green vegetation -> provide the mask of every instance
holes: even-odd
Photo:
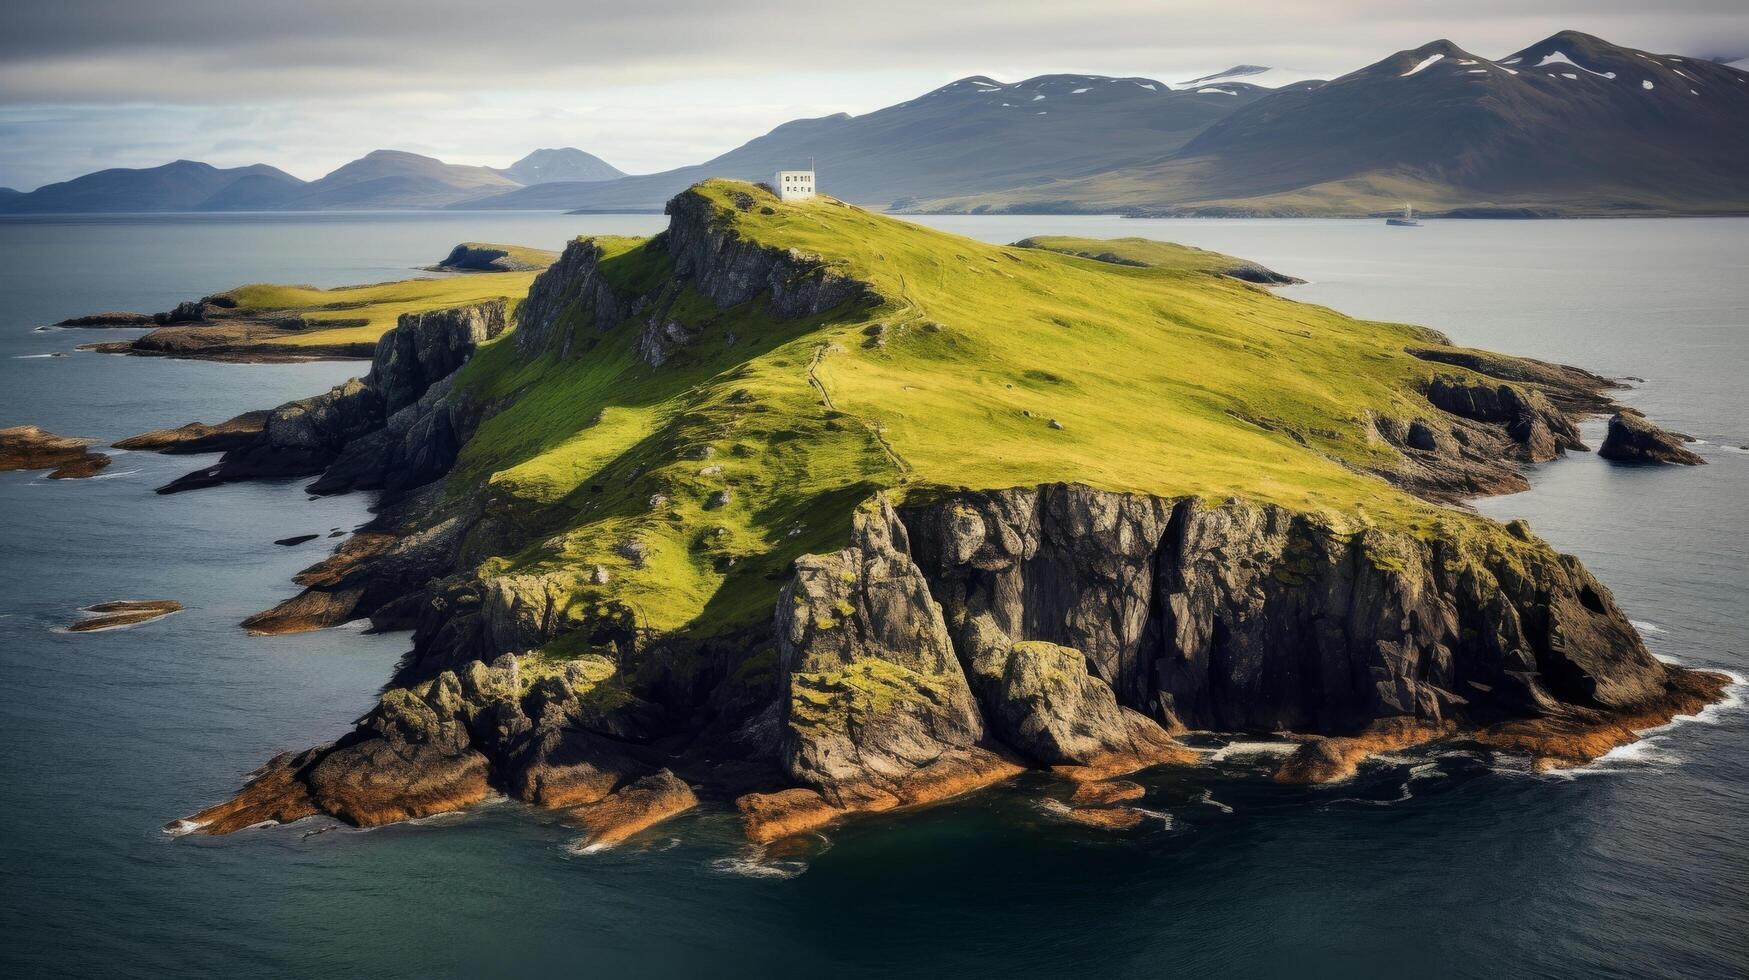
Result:
[[[1286,505],[1342,537],[1376,528],[1467,541],[1463,548],[1511,551],[1521,543],[1477,516],[1427,504],[1360,470],[1393,467],[1398,454],[1371,434],[1370,416],[1416,417],[1431,410],[1418,392],[1437,369],[1403,351],[1427,340],[1419,327],[1363,321],[1205,274],[1226,256],[1135,240],[1087,245],[1152,258],[1150,266],[1115,265],[1037,248],[990,246],[825,199],[788,205],[747,184],[713,180],[692,190],[714,205],[717,223],[754,243],[821,257],[830,270],[871,284],[886,301],[786,322],[768,314],[764,297],[725,311],[671,280],[665,242],[601,238],[600,274],[621,293],[648,297],[642,313],[605,330],[576,310],[558,328],[569,331],[568,356],[522,352],[512,334],[483,347],[458,380],[475,398],[501,406],[464,447],[450,490],[483,498],[495,539],[475,543],[490,554],[506,539],[534,544],[486,562],[480,574],[561,599],[559,613],[582,627],[566,650],[588,651],[593,629],[636,627],[701,640],[765,622],[795,556],[843,547],[854,508],[882,487],[902,501],[956,488],[1002,488],[1062,481],[1170,497],[1241,498]],[[634,352],[655,309],[691,336],[655,368]],[[848,676],[840,680],[872,699],[906,686],[889,677]]]
[[[1062,236],[1036,236],[1015,244],[1020,247],[1041,249],[1121,264],[1142,265],[1161,269],[1222,275],[1233,269],[1251,265],[1247,260],[1191,246],[1135,237],[1105,240]]]
[[[231,314],[255,319],[299,317],[309,326],[295,334],[256,342],[269,347],[299,347],[373,343],[403,315],[475,303],[497,298],[520,299],[527,291],[536,273],[525,271],[433,278],[419,278],[385,283],[324,289],[311,286],[256,284],[240,286],[219,295],[237,304]]]

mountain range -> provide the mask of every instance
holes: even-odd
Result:
[[[1625,48],[1583,33],[1564,31],[1496,61],[1470,53],[1447,40],[1434,41],[1325,82],[1285,69],[1245,64],[1171,85],[1151,78],[1056,74],[1009,83],[974,75],[881,110],[792,121],[702,164],[631,177],[579,149],[538,150],[504,170],[456,165],[409,153],[378,150],[311,183],[264,165],[223,170],[187,160],[148,170],[109,170],[22,194],[0,192],[0,212],[439,208],[657,211],[675,193],[710,176],[765,180],[777,169],[815,165],[824,191],[849,202],[900,212],[1361,215],[1396,209],[1406,200],[1434,214],[1502,216],[1749,213],[1749,74],[1741,66]]]
[[[396,150],[376,150],[312,182],[263,164],[224,169],[186,159],[148,169],[112,168],[40,188],[30,193],[0,192],[0,213],[52,213],[372,209],[410,209],[433,208],[555,180],[578,182],[624,178],[624,173],[593,155],[574,148],[537,150],[505,169],[450,164],[427,156]]]

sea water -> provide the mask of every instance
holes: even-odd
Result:
[[[245,637],[235,623],[297,591],[290,578],[369,516],[364,496],[308,500],[297,484],[244,484],[161,498],[150,489],[211,459],[126,453],[96,480],[51,482],[38,473],[0,473],[0,974],[10,977],[870,976],[1341,976],[1410,973],[1433,977],[1724,976],[1749,974],[1749,711],[1715,709],[1572,775],[1536,776],[1519,760],[1433,752],[1387,757],[1341,787],[1274,785],[1269,747],[1211,747],[1208,768],[1148,776],[1147,808],[1165,817],[1119,835],[1073,827],[1037,805],[1030,780],[908,815],[861,820],[778,853],[745,847],[730,813],[707,807],[603,852],[575,853],[575,834],[549,816],[503,801],[454,816],[362,832],[315,821],[216,838],[167,836],[160,825],[225,797],[268,755],[329,740],[366,709],[409,639],[345,628],[289,637]],[[1621,397],[1666,426],[1698,436],[1705,468],[1621,468],[1584,453],[1532,469],[1530,492],[1476,502],[1491,517],[1524,517],[1555,547],[1580,555],[1610,588],[1658,654],[1694,666],[1749,671],[1749,452],[1749,275],[1749,219],[1427,223],[1417,230],[1346,221],[1150,221],[1077,217],[943,217],[917,220],[995,242],[1045,234],[1160,237],[1229,252],[1310,281],[1280,293],[1361,316],[1432,325],[1458,342],[1645,379]],[[358,364],[234,365],[97,355],[39,356],[138,331],[34,329],[67,316],[113,309],[153,310],[250,280],[339,285],[403,277],[465,239],[556,247],[580,232],[654,232],[662,217],[466,213],[0,219],[0,425],[27,423],[105,441],[195,419],[208,421],[317,392],[357,372]],[[147,626],[82,636],[61,631],[83,604],[118,598],[177,598],[187,610]],[[303,532],[322,536],[292,549],[271,541]]]

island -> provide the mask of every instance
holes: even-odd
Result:
[[[552,263],[553,253],[519,247],[466,244],[458,245],[434,271],[467,273],[325,289],[299,285],[251,284],[181,303],[175,309],[151,315],[112,312],[62,321],[61,326],[140,326],[148,322],[156,328],[135,339],[80,344],[80,349],[106,353],[252,363],[294,362],[321,359],[365,359],[372,356],[378,339],[404,315],[525,294],[537,271]]]
[[[669,229],[651,238],[579,238],[520,297],[401,315],[376,341],[367,375],[278,409],[215,463],[164,489],[191,490],[232,480],[307,475],[311,493],[378,492],[375,520],[298,578],[304,592],[245,624],[255,633],[302,631],[367,618],[376,629],[412,629],[412,647],[370,713],[332,742],[270,759],[234,797],[171,825],[211,834],[325,814],[365,827],[467,807],[497,791],[565,815],[598,847],[698,805],[735,808],[751,841],[771,841],[853,816],[916,807],[1037,769],[1055,775],[1062,810],[1092,827],[1131,826],[1129,772],[1200,763],[1190,732],[1281,734],[1298,744],[1276,773],[1286,783],[1345,779],[1371,753],[1436,741],[1531,757],[1539,767],[1577,766],[1720,697],[1730,679],[1654,658],[1602,582],[1519,520],[1501,525],[1455,503],[1527,486],[1519,467],[1585,450],[1576,420],[1617,411],[1610,381],[1573,368],[1460,347],[1424,328],[1354,319],[1233,278],[1234,259],[1133,243],[984,244],[822,198],[787,204],[755,184],[710,179],[672,198]]]

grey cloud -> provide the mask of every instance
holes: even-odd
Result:
[[[657,0],[640,4],[527,0],[501,6],[445,0],[311,0],[265,3],[258,0],[62,0],[25,3],[0,32],[0,99],[11,102],[150,100],[212,103],[273,96],[339,97],[409,89],[597,87],[685,74],[742,77],[778,71],[934,69],[950,74],[994,57],[1011,64],[1096,66],[1118,60],[1131,70],[1236,60],[1309,62],[1306,67],[1343,70],[1442,35],[1485,53],[1514,49],[1563,27],[1577,27],[1628,44],[1697,55],[1749,50],[1749,8],[1739,0],[1695,0],[1658,4],[1609,0],[1544,0],[1531,15],[1519,0],[1481,0],[1463,4],[1374,0],[1251,0],[1241,5],[1131,0],[1021,0],[953,5],[929,0],[886,0],[877,4],[796,3],[792,0]]]

